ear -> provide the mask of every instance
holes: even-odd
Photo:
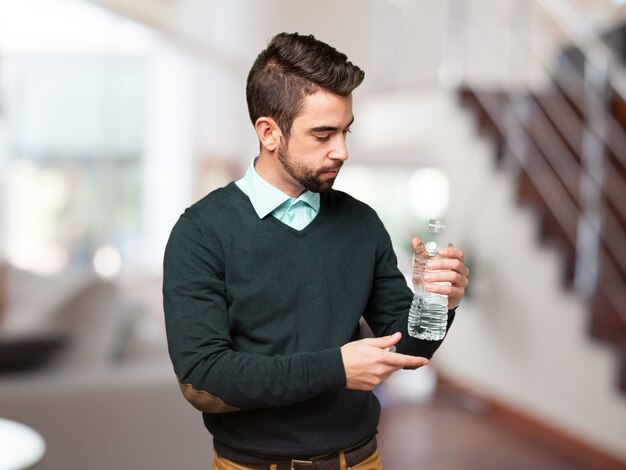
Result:
[[[259,117],[255,123],[255,128],[261,145],[267,150],[271,152],[275,151],[278,147],[282,138],[282,133],[277,123],[271,117]]]

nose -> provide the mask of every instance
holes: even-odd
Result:
[[[336,144],[328,155],[330,159],[344,161],[348,159],[348,151],[345,137],[342,136],[342,138],[338,139]]]

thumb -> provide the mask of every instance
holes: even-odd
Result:
[[[412,238],[412,248],[414,252],[422,252],[425,248],[424,249],[424,244],[420,237],[415,236],[417,237]]]
[[[400,332],[397,332],[392,335],[377,338],[373,338],[369,340],[370,345],[383,349],[388,348],[394,345],[401,339],[402,335]]]

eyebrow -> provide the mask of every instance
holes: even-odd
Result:
[[[328,126],[317,126],[319,127],[314,127],[310,129],[313,132],[332,132],[337,131],[340,129],[338,127]],[[346,128],[351,126],[353,124],[354,120],[354,115],[351,120],[346,127]]]

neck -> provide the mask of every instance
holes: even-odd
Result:
[[[306,189],[296,181],[287,173],[282,165],[278,160],[277,152],[268,152],[263,148],[256,162],[255,167],[257,174],[267,182],[292,198],[298,198]]]

